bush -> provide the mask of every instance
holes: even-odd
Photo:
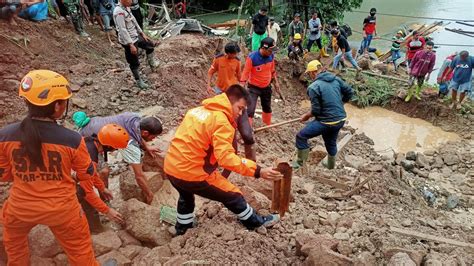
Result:
[[[355,81],[352,77],[349,82],[354,90],[355,94],[352,100],[357,106],[361,107],[365,107],[374,105],[383,106],[390,102],[391,98],[395,95],[396,91],[394,86],[390,83],[383,79],[379,79],[365,76],[365,82],[363,83]]]

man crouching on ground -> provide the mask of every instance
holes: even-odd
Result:
[[[241,85],[232,85],[224,93],[203,101],[203,105],[188,111],[176,133],[165,158],[164,169],[171,183],[178,191],[180,195],[177,206],[177,223],[175,227],[177,235],[183,235],[188,229],[193,227],[195,202],[194,194],[223,203],[228,209],[237,215],[241,223],[248,229],[252,230],[260,226],[271,227],[279,221],[279,215],[260,216],[247,203],[239,189],[220,174],[217,170],[219,166],[242,175],[269,180],[279,180],[283,175],[269,167],[263,169],[253,161],[239,157],[232,146],[236,125],[235,121],[246,107],[249,102],[249,94]]]

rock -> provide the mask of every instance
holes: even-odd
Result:
[[[436,172],[430,172],[428,175],[428,179],[434,180],[435,181],[439,181],[443,178],[443,174]]]
[[[395,162],[397,165],[401,165],[401,161],[405,158],[405,154],[403,153],[397,153],[395,156]]]
[[[442,168],[444,166],[444,162],[442,158],[439,156],[435,157],[432,167],[433,166],[435,168]]]
[[[15,79],[3,79],[3,84],[5,90],[13,91],[17,91],[18,90],[20,85],[20,81]],[[5,99],[7,97],[1,97]]]
[[[214,203],[209,204],[207,208],[206,213],[208,218],[211,219],[217,215],[221,209],[222,208],[220,204],[216,203],[212,202]]]
[[[73,98],[75,97],[71,98],[71,103],[72,101],[73,106],[76,106],[82,109],[86,109],[87,107],[87,101],[85,99],[79,98]]]
[[[177,256],[173,257],[163,264],[163,266],[169,266],[184,265],[187,261],[187,259],[185,257],[181,256]]]
[[[443,156],[443,160],[446,165],[451,166],[459,163],[460,161],[459,157],[455,154],[446,154],[444,155]]]
[[[403,160],[401,161],[401,165],[406,171],[410,171],[413,170],[415,166],[415,162],[410,160]]]
[[[136,264],[136,262],[138,262],[142,260],[146,255],[150,253],[151,249],[147,247],[144,247],[139,254],[135,257],[133,261],[135,262],[135,266]]]
[[[406,153],[406,159],[408,160],[415,161],[417,156],[416,157],[416,152],[412,151],[410,151]]]
[[[341,217],[341,215],[336,212],[330,212],[328,213],[328,217],[327,219],[330,224],[334,226],[336,226],[338,222]]]
[[[122,247],[132,245],[141,246],[141,242],[140,241],[136,239],[126,231],[125,230],[121,230],[116,233],[122,242]]]
[[[347,229],[352,228],[353,223],[353,219],[351,217],[346,215],[347,216],[344,216],[339,219],[338,220],[337,226],[338,228],[340,227],[349,228]]]
[[[443,266],[443,264],[440,260],[434,259],[428,258],[430,259],[426,259],[423,265],[426,266]]]
[[[160,265],[161,265],[169,260],[170,260],[171,256],[172,256],[170,248],[167,246],[163,246],[159,247],[156,247],[150,251],[149,252],[149,253],[139,260],[136,264],[137,266]]]
[[[357,256],[354,261],[354,266],[373,266],[377,265],[375,256],[373,256],[370,252],[364,251],[366,252],[363,252],[358,255]]]
[[[360,169],[365,163],[365,160],[362,158],[358,156],[352,155],[346,155],[345,157],[344,155],[344,160],[347,162],[348,166],[356,169]]]
[[[314,229],[318,224],[319,226],[319,217],[314,215],[309,215],[303,218],[303,226],[307,229]]]
[[[132,265],[131,260],[126,257],[121,253],[115,250],[114,250],[101,256],[97,257],[97,261],[98,261],[100,265],[104,265],[108,260],[112,259],[116,260],[116,264],[113,265],[122,266],[130,266]]]
[[[222,237],[221,235],[222,240],[226,241],[228,241],[226,242],[235,240],[236,236],[235,235],[235,231],[233,227],[227,227],[227,228],[223,230]]]
[[[413,222],[409,219],[404,219],[401,223],[402,226],[407,227],[411,227],[412,223]]]
[[[310,228],[306,230],[302,230],[297,232],[295,239],[296,239],[296,254],[299,255],[308,256],[310,249],[315,246],[322,246],[331,250],[336,250],[339,242],[330,235],[328,234],[314,234]]]
[[[335,239],[343,241],[348,240],[350,239],[350,235],[347,233],[335,233],[334,236]]]
[[[37,225],[30,231],[29,236],[29,243],[30,251],[31,255],[39,257],[47,258],[51,258],[62,252],[62,248],[60,246],[57,242],[53,234],[47,226],[41,225]]]
[[[118,236],[114,231],[110,230],[96,235],[92,235],[93,246],[94,250],[96,256],[99,256],[109,252],[113,250],[117,250],[121,247],[122,243],[122,242]]]
[[[56,266],[69,266],[69,263],[67,255],[63,253],[61,253],[54,257],[54,262]]]
[[[30,258],[31,263],[30,266],[49,266],[54,265],[54,260],[51,258],[45,258],[39,257],[32,255]]]
[[[400,252],[398,253],[397,253],[391,257],[389,263],[386,265],[389,266],[416,266],[415,262],[405,253]]]
[[[133,198],[143,201],[144,199],[141,190],[136,182],[135,176],[132,172],[132,171],[127,170],[129,171],[124,172],[120,175],[120,179],[119,183],[121,195],[123,200],[126,201]]]
[[[419,176],[424,178],[428,178],[429,174],[429,172],[427,171],[421,170],[417,168],[415,168],[411,171],[415,174]]]
[[[256,231],[258,233],[262,235],[267,235],[267,228],[263,226],[261,226],[257,228]]]
[[[81,88],[80,85],[73,83],[71,83],[70,86],[72,92],[75,93],[79,92]]]
[[[343,255],[348,256],[352,255],[353,253],[353,248],[351,244],[347,241],[341,241],[338,245],[337,247],[337,251]]]
[[[449,195],[446,201],[446,207],[450,210],[456,208],[456,207],[459,203],[460,200],[458,196],[456,195]]]
[[[364,70],[370,70],[371,68],[371,60],[369,58],[365,58],[365,57],[357,61],[358,64],[360,68],[362,68]]]
[[[125,220],[127,232],[140,241],[147,242],[155,246],[161,246],[170,242],[171,236],[167,229],[160,224],[160,211],[158,207],[150,206],[135,199],[130,199],[123,204],[123,212],[122,213]]]
[[[388,188],[389,193],[395,196],[399,196],[402,195],[402,191],[400,189],[393,187],[389,187],[389,190]]]
[[[310,250],[308,256],[302,265],[313,266],[317,266],[338,265],[352,265],[353,263],[352,259],[327,248],[321,245],[317,245]]]
[[[248,202],[248,204],[256,210],[269,209],[271,204],[271,200],[263,194],[256,191],[250,187],[248,186],[244,186],[240,188],[242,192],[246,201]]]
[[[388,64],[382,63],[378,63],[372,66],[374,67],[374,68],[378,70],[383,74],[388,74]]]
[[[416,158],[416,160],[415,161],[418,166],[418,167],[425,168],[430,165],[429,164],[429,163],[425,156],[421,153],[417,153]]]
[[[435,150],[426,150],[422,153],[426,156],[434,156],[435,154]]]

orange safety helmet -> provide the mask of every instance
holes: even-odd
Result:
[[[32,70],[22,80],[19,87],[19,96],[23,97],[30,103],[37,106],[45,106],[50,104],[57,100],[67,100],[72,96],[72,92],[69,86],[69,83],[65,77],[55,72],[48,70]]]
[[[127,147],[129,139],[129,135],[127,131],[122,127],[120,125],[114,124],[107,124],[100,129],[97,136],[99,141],[102,145],[109,146],[115,149],[123,149]]]

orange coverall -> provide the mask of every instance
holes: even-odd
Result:
[[[51,230],[67,255],[71,265],[98,265],[94,255],[88,224],[76,196],[76,183],[71,176],[71,170],[75,171],[82,186],[91,191],[93,186],[92,177],[97,174],[82,137],[77,133],[51,122],[33,120],[40,132],[42,143],[43,166],[34,164],[23,154],[20,141],[22,136],[19,123],[12,124],[0,130],[0,181],[14,181],[9,196],[3,207],[4,243],[8,258],[8,265],[29,265],[30,259],[27,235],[34,226],[41,224],[48,226]]]

